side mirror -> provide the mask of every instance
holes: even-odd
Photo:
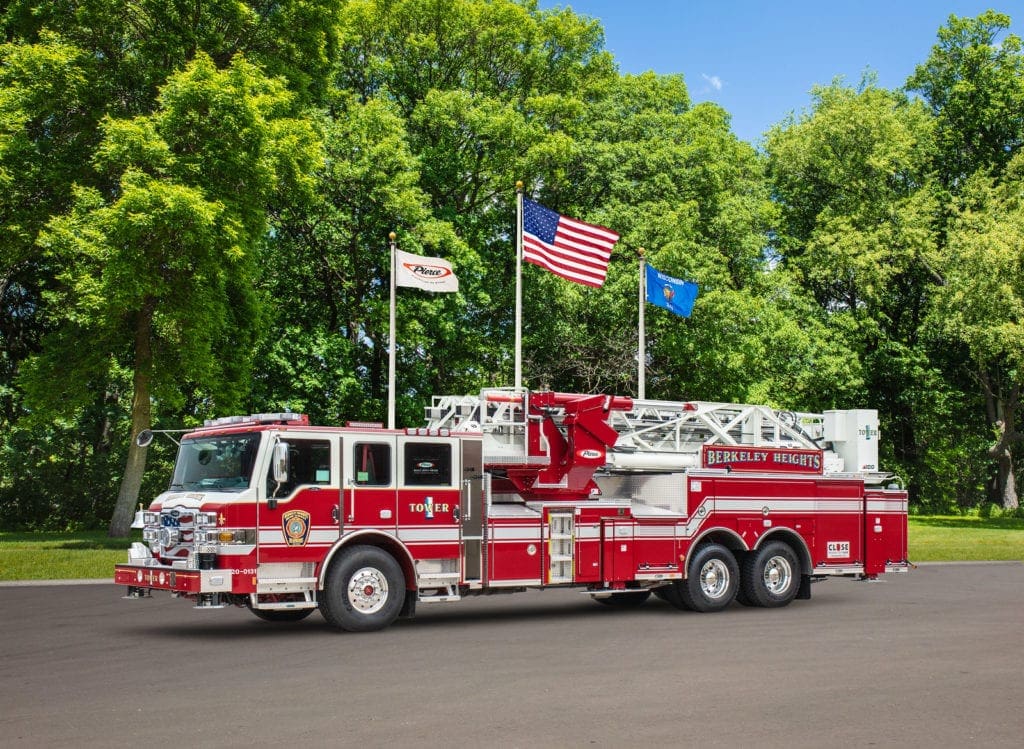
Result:
[[[273,455],[273,473],[274,481],[279,485],[287,483],[289,470],[289,447],[287,442],[278,442],[274,444]]]
[[[136,438],[135,442],[138,447],[147,447],[154,440],[154,431],[147,429],[140,431]]]

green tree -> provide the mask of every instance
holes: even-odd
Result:
[[[926,62],[918,66],[906,84],[907,90],[919,92],[929,104],[936,121],[940,157],[936,162],[937,170],[946,186],[952,189],[980,168],[992,168],[998,171],[1005,167],[1024,141],[1024,58],[1019,37],[1010,33],[999,39],[1010,26],[1010,16],[989,10],[975,18],[950,16],[946,25],[938,31],[938,41]]]
[[[461,284],[465,305],[458,317],[432,318],[423,331],[444,341],[445,357],[420,358],[412,387],[417,388],[472,388],[484,384],[507,384],[512,380],[515,182],[550,179],[565,164],[573,146],[566,128],[585,113],[585,100],[616,78],[610,54],[604,51],[601,26],[566,9],[538,10],[535,0],[355,0],[347,4],[340,19],[342,47],[336,85],[368,103],[373,98],[392,101],[404,125],[422,189],[434,219],[447,222],[481,260]]]
[[[337,52],[334,19],[343,0],[284,0],[280,2],[193,3],[176,0],[10,0],[0,12],[0,207],[6,240],[0,244],[0,474],[0,500],[7,509],[28,501],[40,485],[24,483],[39,475],[12,445],[36,443],[37,452],[68,468],[91,456],[97,464],[123,457],[127,431],[126,377],[106,381],[94,371],[73,371],[71,377],[90,382],[94,403],[78,410],[72,422],[59,429],[42,429],[29,422],[18,378],[26,358],[41,351],[44,336],[65,323],[65,310],[48,306],[60,298],[58,255],[39,244],[40,234],[55,217],[71,215],[72,206],[95,189],[111,205],[121,193],[125,173],[96,152],[108,131],[104,119],[124,120],[156,111],[159,91],[170,76],[203,51],[223,70],[239,51],[274,76],[282,76],[293,94],[291,108],[319,101],[327,91],[327,76]],[[54,522],[66,523],[90,496],[110,496],[105,483],[93,485],[74,480],[49,487]],[[194,390],[188,401],[201,409],[211,407],[208,395]],[[130,342],[133,334],[127,321],[120,338]],[[260,218],[249,216],[247,232]],[[145,186],[132,182],[136,196]],[[164,416],[178,423],[179,418],[164,411]]]
[[[402,416],[410,421],[422,418],[421,399],[404,394],[435,391],[440,383],[456,381],[467,364],[457,357],[476,336],[471,327],[459,325],[473,289],[480,270],[475,254],[457,237],[448,223],[432,217],[426,194],[418,187],[419,163],[411,152],[404,124],[393,103],[373,97],[364,103],[351,96],[341,98],[322,122],[325,158],[310,199],[280,201],[274,212],[275,243],[265,262],[263,281],[269,299],[276,300],[271,328],[279,333],[265,340],[260,356],[269,365],[261,368],[253,396],[255,403],[285,403],[323,419],[355,418],[384,421],[387,391],[389,280],[388,233],[398,231],[400,248],[413,253],[445,256],[455,264],[464,292],[433,295],[404,289],[398,292],[398,387]],[[474,302],[486,307],[486,297]]]
[[[111,378],[111,367],[122,363],[132,374],[131,435],[151,426],[153,401],[180,402],[184,383],[197,383],[213,392],[220,404],[238,403],[246,389],[252,347],[260,324],[253,284],[255,250],[265,230],[265,207],[276,185],[275,139],[308,147],[287,152],[301,166],[288,171],[299,174],[315,140],[304,124],[287,118],[290,96],[279,81],[268,78],[239,56],[222,72],[202,53],[180,74],[172,77],[161,92],[158,112],[128,120],[106,120],[97,159],[102,168],[121,175],[117,191],[107,199],[98,189],[78,188],[71,213],[52,220],[40,241],[50,258],[62,267],[50,308],[67,310],[44,341],[43,352],[29,363],[22,379],[32,403],[42,412],[72,413],[90,399],[90,385]],[[145,449],[132,443],[110,530],[112,535],[126,535],[145,466]],[[55,377],[70,362],[77,378]]]
[[[1024,438],[1019,422],[1024,374],[1024,197],[1024,154],[1018,154],[1009,162],[1002,177],[996,180],[979,172],[965,183],[949,228],[948,248],[937,260],[945,281],[936,298],[934,323],[952,339],[962,341],[969,354],[970,367],[984,395],[988,423],[995,436],[987,451],[996,465],[995,495],[1006,510],[1019,508],[1014,458]]]
[[[1009,508],[1017,505],[1014,455],[1020,450],[1014,424],[1017,399],[1015,365],[998,355],[998,346],[984,341],[986,329],[1006,323],[1007,308],[992,316],[993,305],[1012,304],[1012,272],[1005,288],[995,289],[985,284],[991,277],[966,279],[957,264],[960,259],[976,270],[986,268],[1010,270],[993,248],[999,244],[998,232],[989,225],[988,210],[1012,222],[1004,228],[1012,237],[1014,211],[1003,192],[1017,181],[1016,175],[1005,175],[1024,142],[1024,58],[1019,37],[1008,33],[1010,17],[989,10],[973,19],[950,16],[928,58],[907,81],[907,88],[923,95],[936,122],[937,146],[932,168],[952,198],[943,207],[938,247],[932,263],[940,271],[942,287],[935,305],[952,314],[948,320],[937,313],[930,337],[933,341],[934,359],[941,364],[945,380],[961,392],[962,407],[955,410],[948,421],[963,435],[958,444],[959,466],[981,464],[982,475],[990,476],[988,498]],[[971,479],[973,505],[982,496],[981,481]],[[954,298],[971,309],[959,311],[950,307]],[[979,264],[986,251],[992,254],[990,267]],[[992,429],[998,434],[993,444]],[[959,424],[970,424],[966,431]]]
[[[622,77],[589,100],[585,115],[567,132],[573,137],[564,167],[545,173],[540,199],[567,213],[610,226],[623,234],[605,288],[595,292],[534,271],[528,282],[541,293],[525,307],[534,321],[528,329],[535,344],[528,348],[534,368],[563,389],[635,391],[637,378],[638,247],[648,248],[648,262],[670,275],[699,282],[701,289],[694,315],[688,321],[649,306],[646,316],[648,391],[653,397],[770,402],[789,407],[816,408],[824,396],[841,399],[860,380],[848,352],[822,334],[808,296],[794,284],[769,250],[769,234],[777,215],[765,181],[763,159],[730,131],[728,114],[710,103],[692,106],[682,77],[649,74]]]
[[[863,398],[879,409],[897,461],[909,475],[915,498],[945,491],[954,482],[933,473],[927,448],[952,414],[941,410],[957,401],[941,395],[946,385],[923,333],[930,297],[940,277],[933,266],[941,215],[941,196],[930,174],[934,158],[934,120],[924,105],[896,92],[879,89],[869,77],[857,90],[837,82],[814,91],[811,111],[773,128],[766,141],[770,178],[784,216],[777,242],[784,263],[813,295],[828,330],[856,352],[866,378]]]

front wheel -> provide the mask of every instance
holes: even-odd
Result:
[[[326,579],[321,604],[322,615],[331,625],[347,631],[371,631],[385,628],[398,617],[405,599],[405,580],[401,568],[393,557],[382,549],[371,546],[356,546],[343,550],[332,564]]]
[[[678,581],[677,588],[681,601],[685,608],[699,612],[712,612],[724,609],[735,599],[738,591],[740,578],[738,565],[734,556],[726,547],[715,543],[709,543],[699,548],[690,559],[687,579]]]
[[[796,556],[789,545],[778,541],[772,541],[747,557],[744,562],[742,584],[745,599],[753,605],[771,608],[786,606],[794,599],[799,590],[801,570]]]

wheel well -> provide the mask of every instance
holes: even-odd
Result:
[[[801,567],[801,574],[805,575],[810,574],[812,567],[810,553],[803,539],[796,532],[783,528],[778,528],[766,534],[760,539],[755,548],[761,548],[768,542],[779,541],[788,545],[797,557]]]
[[[742,557],[748,550],[742,538],[732,530],[721,528],[717,528],[709,531],[694,541],[688,549],[684,563],[684,578],[687,574],[690,558],[699,548],[708,543],[717,543],[729,549],[738,562],[742,561]]]
[[[415,590],[416,576],[413,560],[407,548],[393,537],[374,531],[359,531],[341,539],[329,552],[322,565],[319,576],[319,588],[323,588],[327,572],[339,552],[346,548],[357,545],[374,546],[380,548],[390,554],[398,563],[402,570],[407,590]]]

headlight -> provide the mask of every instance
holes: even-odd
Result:
[[[142,537],[143,541],[149,543],[153,543],[159,540],[159,528],[144,528],[142,533]]]
[[[160,517],[160,513],[147,511],[143,513],[143,523],[147,526],[159,526],[161,522]]]
[[[215,527],[217,524],[217,513],[213,512],[200,512],[196,514],[195,519],[196,526],[204,526]]]
[[[167,548],[178,544],[180,537],[180,532],[178,528],[164,527],[159,529],[158,534],[160,545]]]

